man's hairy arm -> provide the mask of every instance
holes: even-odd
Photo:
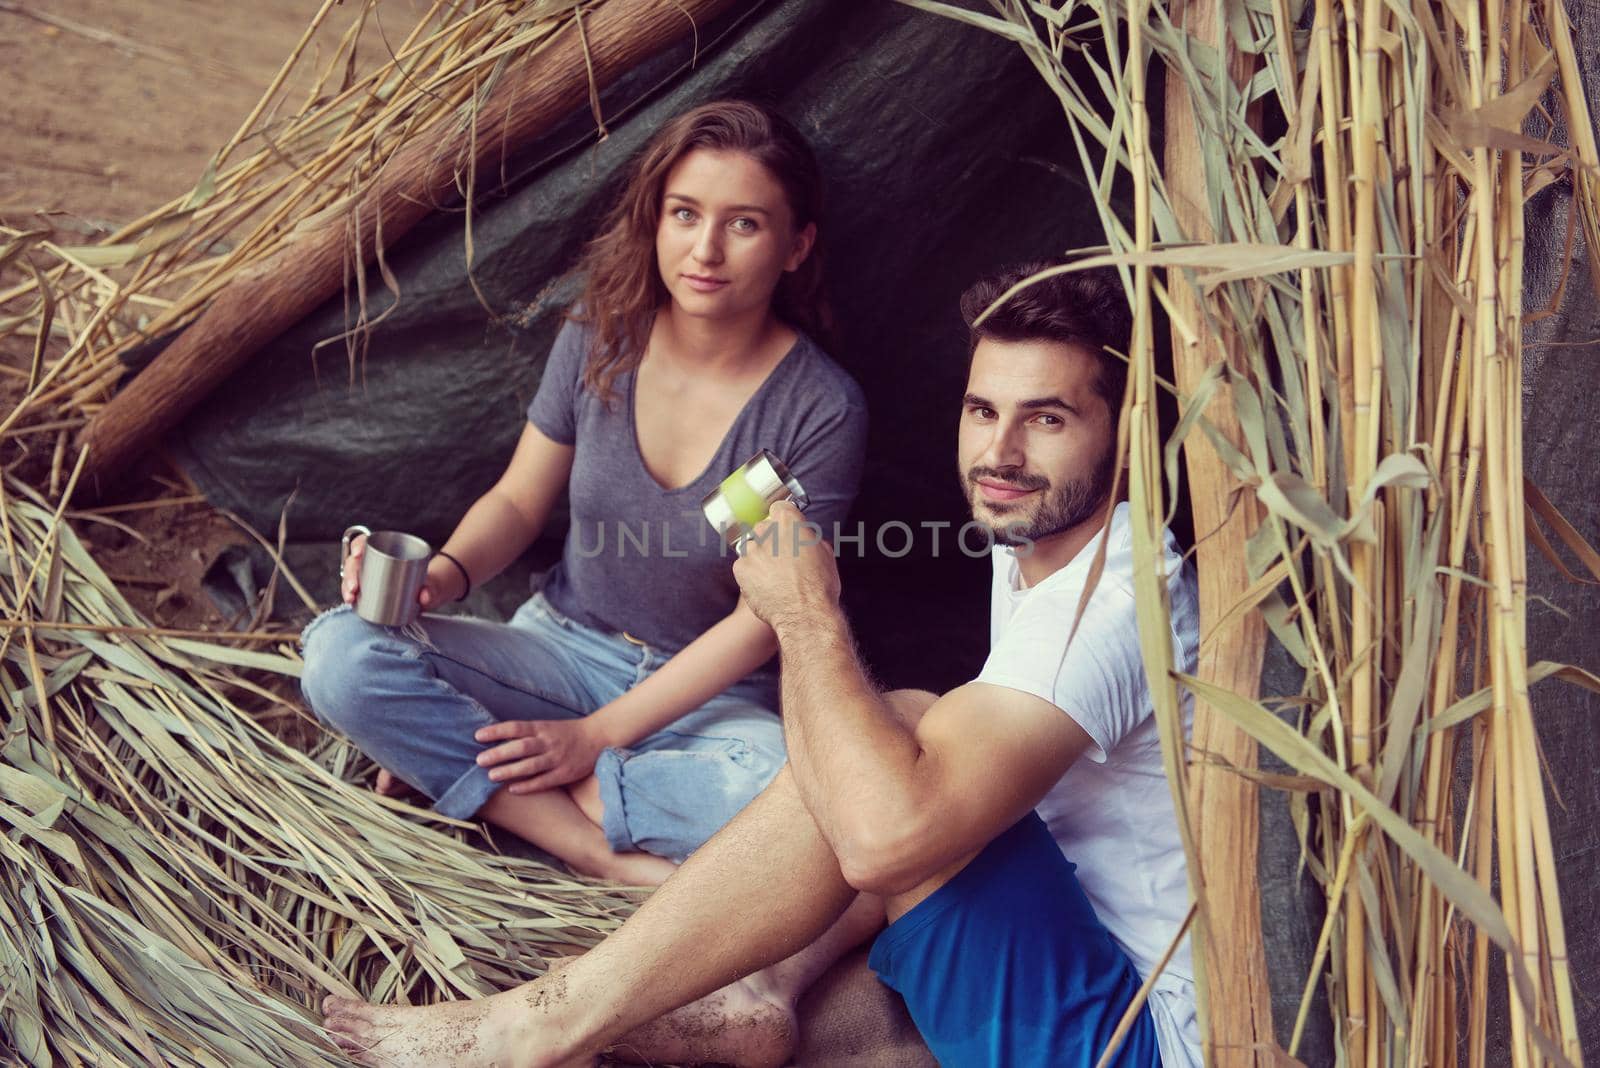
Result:
[[[862,671],[843,612],[834,605],[791,616],[777,625],[781,648],[783,706],[791,769],[805,803],[839,859],[846,878],[856,888],[882,894],[901,893],[975,851],[1030,810],[1091,743],[1087,734],[1056,706],[1036,696],[988,683],[969,683],[938,699],[911,730]]]

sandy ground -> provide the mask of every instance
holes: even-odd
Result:
[[[322,4],[319,0],[0,0],[0,187],[0,219],[14,226],[48,225],[81,234],[83,244],[193,189],[215,153],[233,136],[296,47]],[[222,549],[252,540],[239,527],[202,504],[116,512],[119,525],[78,521],[75,527],[130,600],[156,624],[177,627],[219,627],[227,623],[200,590],[200,577]],[[362,12],[359,0],[340,0],[310,41],[288,82],[290,102],[300,102]],[[365,25],[358,51],[363,62],[382,61],[389,41],[400,41],[427,5],[421,0],[384,0]],[[183,487],[150,482],[136,497],[183,496]]]
[[[193,188],[213,154],[234,134],[308,27],[320,4],[315,0],[0,0],[0,87],[6,98],[0,113],[0,218],[40,210],[64,211],[92,223],[124,223]],[[322,69],[340,37],[359,17],[362,4],[349,0],[336,6],[306,50],[311,63],[288,83],[302,95],[311,83],[309,71]],[[424,6],[419,0],[385,0],[363,35],[363,55],[382,56],[381,26],[391,40],[400,40]]]

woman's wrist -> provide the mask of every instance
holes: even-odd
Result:
[[[601,748],[627,748],[639,739],[634,737],[629,737],[618,721],[617,702],[614,701],[603,706],[587,716],[581,721],[589,736]]]
[[[466,585],[466,574],[448,558],[436,552],[433,558],[429,561],[428,574],[430,582],[441,602],[451,602],[463,600],[469,591]]]
[[[463,600],[472,590],[472,578],[464,564],[455,556],[443,549],[438,549],[435,553],[436,557],[443,559],[458,573],[461,581],[461,592],[453,599],[457,601]]]

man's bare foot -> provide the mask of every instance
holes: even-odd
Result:
[[[798,1040],[798,1026],[793,1004],[767,983],[765,973],[756,973],[634,1030],[610,1046],[606,1051],[612,1058],[638,1063],[725,1064],[740,1068],[779,1068],[790,1063]],[[556,975],[576,957],[549,962],[549,975]]]
[[[563,1068],[593,1065],[593,1057],[572,1058],[541,1042],[542,1022],[535,1013],[549,1004],[541,999],[561,997],[565,989],[558,979],[556,986],[530,985],[482,999],[450,1002],[424,1007],[375,1006],[360,1000],[328,996],[322,1004],[329,1039],[359,1064],[380,1068]]]
[[[637,1063],[725,1064],[741,1068],[781,1068],[791,1061],[798,1039],[797,1019],[792,1007],[765,997],[750,979],[743,979],[633,1031],[607,1049],[609,1056]]]

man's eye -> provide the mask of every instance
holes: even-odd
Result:
[[[1047,427],[1054,427],[1062,425],[1064,421],[1059,417],[1054,415],[1043,414],[1037,417],[1038,421],[1043,425]]]
[[[974,406],[968,410],[973,416],[979,419],[989,419],[994,417],[995,413],[992,409],[981,406]]]

